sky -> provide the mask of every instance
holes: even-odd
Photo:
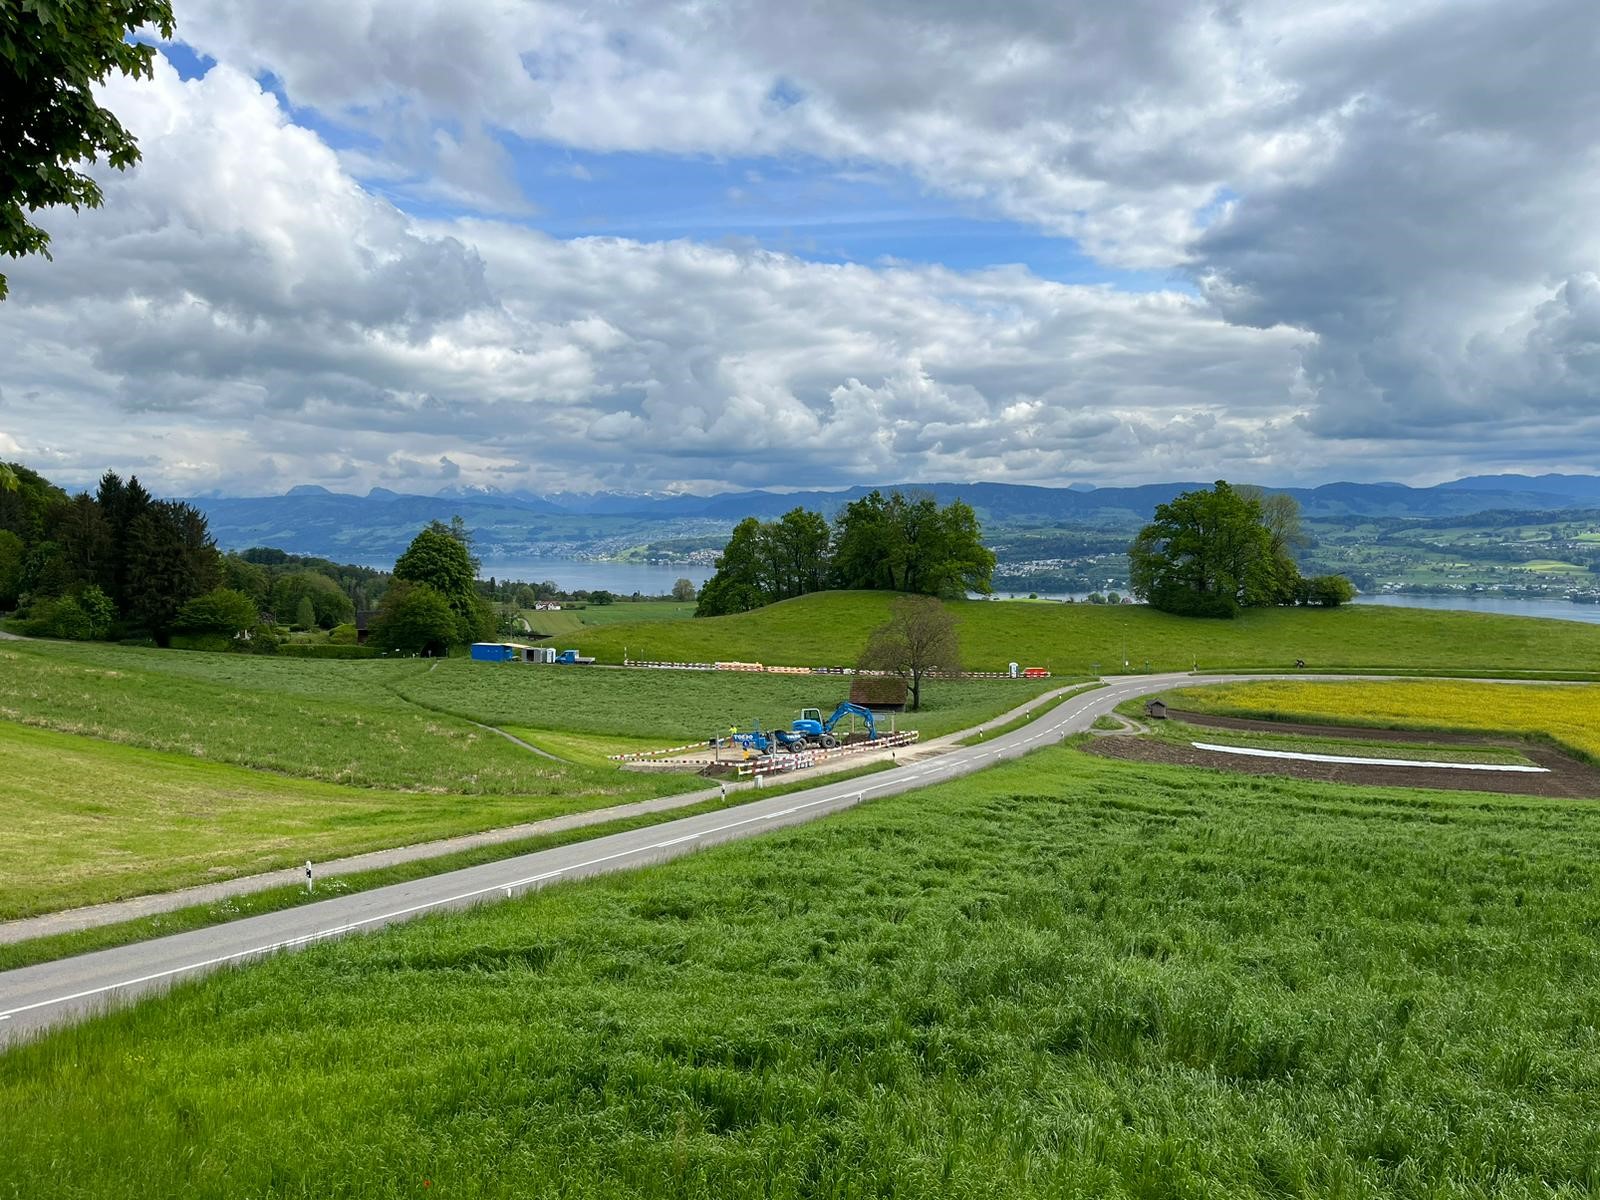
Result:
[[[114,467],[165,494],[271,494],[307,482],[334,488],[687,491],[972,480],[1052,484],[1227,478],[1288,485],[1345,479],[1426,484],[1477,472],[1594,471],[1600,434],[1600,28],[1592,0],[1215,0],[1007,0],[819,0],[815,3],[513,0],[176,0],[177,41],[161,44],[153,80],[111,79],[100,94],[141,142],[143,162],[125,173],[99,168],[104,208],[42,212],[55,260],[6,261],[12,296],[0,304],[0,453],[75,487]]]

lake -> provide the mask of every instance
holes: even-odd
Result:
[[[1580,604],[1564,600],[1544,599],[1527,599],[1493,596],[1439,596],[1384,593],[1358,596],[1354,603],[1442,610],[1499,613],[1497,614],[1549,618],[1588,623],[1600,623],[1600,605]]]
[[[479,577],[535,583],[551,579],[564,591],[583,590],[588,591],[603,590],[625,596],[638,592],[644,595],[669,595],[676,580],[687,577],[697,588],[714,573],[709,566],[685,565],[657,565],[638,563],[552,558],[519,558],[498,560],[483,560]]]

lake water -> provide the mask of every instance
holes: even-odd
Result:
[[[1400,607],[1494,613],[1509,615],[1549,618],[1588,623],[1600,623],[1600,605],[1583,604],[1551,599],[1526,599],[1492,596],[1439,596],[1392,594],[1360,595],[1354,603],[1387,605]]]
[[[555,558],[522,558],[483,561],[479,577],[535,583],[551,579],[563,590],[603,590],[626,596],[638,592],[644,595],[669,595],[676,580],[687,577],[698,588],[713,573],[711,567],[692,565],[664,565]]]

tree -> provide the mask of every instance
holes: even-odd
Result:
[[[1131,588],[1135,595],[1146,598],[1153,608],[1184,615],[1231,617],[1242,607],[1278,602],[1282,585],[1269,533],[1262,522],[1259,501],[1240,496],[1224,481],[1218,481],[1214,488],[1185,493],[1155,509],[1155,520],[1142,529],[1129,548]]]
[[[178,612],[188,600],[214,588],[221,579],[220,557],[208,532],[204,516],[190,505],[174,501],[154,501],[130,523],[128,539],[128,599],[124,610],[162,645],[166,645]]]
[[[939,600],[929,597],[901,596],[891,603],[889,621],[872,631],[859,661],[859,669],[889,672],[905,680],[910,690],[912,711],[920,710],[920,690],[924,676],[936,669],[947,673],[960,672],[960,648],[953,617]]]
[[[224,586],[247,595],[260,609],[269,605],[271,594],[271,583],[265,568],[248,560],[236,553],[224,555],[221,565]]]
[[[305,631],[313,628],[317,625],[314,607],[309,596],[302,595],[295,606],[294,613],[294,626]]]
[[[20,488],[20,481],[14,469],[8,464],[0,462],[0,492],[14,492]]]
[[[0,4],[0,168],[0,251],[14,258],[33,253],[48,254],[49,235],[27,215],[47,206],[100,207],[103,191],[91,177],[74,167],[104,155],[110,165],[120,171],[139,160],[138,144],[110,111],[98,103],[91,88],[114,71],[133,78],[152,76],[155,47],[127,40],[129,35],[144,26],[155,26],[166,39],[173,34],[173,15],[169,0],[85,0],[69,3],[27,1]],[[0,300],[7,294],[6,278],[0,274]]]
[[[481,561],[474,551],[474,535],[466,525],[463,518],[458,514],[453,516],[447,526],[436,520],[430,523],[430,528],[445,532],[460,544],[467,552],[474,579],[481,568]]]
[[[101,581],[121,610],[126,610],[130,607],[129,587],[133,549],[132,531],[135,521],[155,503],[136,477],[132,477],[125,483],[113,472],[108,471],[100,480],[96,495],[97,504],[110,529],[111,552],[106,572]]]
[[[1292,495],[1282,492],[1270,493],[1255,485],[1244,485],[1236,489],[1237,494],[1247,501],[1256,500],[1260,509],[1260,520],[1268,535],[1273,577],[1273,602],[1281,604],[1296,603],[1302,590],[1300,573],[1296,561],[1296,554],[1310,545],[1312,540],[1304,531],[1299,503]]]
[[[21,589],[24,555],[23,543],[20,537],[8,530],[0,529],[0,610],[7,610],[15,606]]]
[[[761,522],[752,516],[740,522],[735,528],[723,552],[716,560],[714,574],[701,589],[695,617],[714,616],[747,611],[763,606],[768,600],[762,584],[760,562]]]
[[[675,581],[671,591],[672,600],[686,602],[694,600],[696,596],[696,588],[689,578],[680,578]]]
[[[232,588],[219,587],[187,602],[179,612],[173,627],[186,633],[213,633],[235,639],[254,629],[261,619],[256,601],[243,592]]]
[[[589,596],[589,603],[598,606],[608,606],[613,604],[617,601],[615,595],[608,590],[600,589],[591,592]]]
[[[353,604],[336,582],[321,573],[313,571],[297,571],[278,579],[273,586],[271,595],[274,611],[280,616],[292,615],[299,624],[301,603],[310,603],[312,617],[302,624],[328,629],[354,619],[355,612]]]
[[[931,494],[908,496],[896,491],[886,498],[877,491],[844,507],[834,522],[832,572],[834,585],[847,588],[879,588],[930,595],[959,596],[969,591],[990,593],[996,557],[982,544],[981,529],[975,511],[959,498],[941,509]]]
[[[1340,575],[1320,575],[1306,581],[1306,598],[1304,602],[1308,604],[1329,607],[1336,607],[1354,600],[1356,593],[1356,587],[1348,578]]]
[[[459,622],[457,633],[450,641],[471,641],[484,623],[484,617],[474,583],[476,571],[468,548],[440,522],[435,521],[419,532],[394,565],[395,580],[425,585],[444,598]],[[487,627],[491,634],[495,626],[492,611],[487,613]]]
[[[429,585],[399,580],[384,594],[369,631],[369,643],[386,652],[394,650],[411,654],[442,655],[459,638],[458,616],[446,598]]]

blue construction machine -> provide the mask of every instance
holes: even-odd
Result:
[[[832,749],[840,743],[834,731],[840,720],[846,716],[858,717],[864,720],[869,739],[876,740],[878,736],[873,712],[867,708],[847,700],[840,703],[831,715],[824,721],[818,708],[802,709],[799,718],[794,721],[792,732],[807,743],[826,749]]]
[[[803,735],[780,729],[767,732],[762,730],[759,722],[754,722],[752,729],[744,731],[732,730],[725,744],[763,755],[779,750],[798,752],[807,748],[808,742]]]

